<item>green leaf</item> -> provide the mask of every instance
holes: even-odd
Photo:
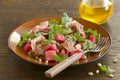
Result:
[[[27,41],[32,39],[36,37],[41,35],[45,35],[47,33],[41,32],[34,32],[34,34],[30,34],[30,32],[26,31],[24,32],[22,32],[21,37],[21,39],[18,43],[19,46],[23,46]]]
[[[107,66],[106,65],[102,65],[101,67],[100,65],[100,70],[105,71],[103,72],[109,73],[109,70]]]
[[[43,41],[41,41],[43,42],[39,44],[39,48],[40,47],[44,45],[50,44],[50,41],[46,39]]]
[[[65,23],[71,22],[74,20],[66,14],[68,13],[63,13],[62,20],[62,25],[65,26],[67,24]]]
[[[28,40],[30,36],[30,33],[27,31],[23,32],[22,32],[21,36],[22,38],[21,39],[18,43],[18,44],[20,47],[24,45],[25,45],[25,44]]]
[[[54,20],[50,20],[49,23],[49,25],[58,25],[58,21]]]
[[[24,45],[25,45],[25,43],[29,40],[26,38],[24,38],[18,42],[18,44],[20,47]]]
[[[51,44],[55,44],[58,43],[54,40],[51,40],[50,42]]]
[[[97,42],[99,42],[101,37],[102,36],[98,33],[96,36]]]
[[[55,39],[55,35],[58,34],[62,34],[66,35],[72,33],[74,31],[70,28],[64,28],[64,27],[66,24],[68,22],[72,21],[72,17],[71,19],[66,13],[64,13],[62,19],[62,25],[59,25],[57,21],[55,20],[51,20],[49,21],[50,27],[51,30],[48,32],[49,40],[54,40]],[[64,25],[64,26],[63,26],[63,25]]]
[[[97,32],[97,30],[93,30],[90,28],[91,29],[87,29],[85,32],[88,36],[93,35],[97,36],[96,37],[97,42],[99,42],[101,37],[100,33]]]
[[[54,25],[49,28],[51,28],[51,32],[50,30],[48,36],[49,34],[49,40],[54,40],[55,38],[56,33],[57,34],[61,34],[66,35],[72,33],[74,31],[70,28],[65,28],[60,25]]]
[[[83,50],[88,50],[96,47],[95,46],[90,40],[85,40],[85,44],[84,42],[85,46],[84,45]]]
[[[106,73],[112,73],[116,71],[110,68],[110,67],[105,65],[101,65],[100,67],[99,65],[100,70]]]
[[[78,33],[80,32],[75,32],[77,33],[71,34],[70,33],[69,38],[71,38],[75,40],[76,41],[80,42],[84,42],[85,40],[85,38]]]
[[[76,41],[76,36],[75,36],[72,34],[68,35],[70,36],[66,40],[70,41],[69,40],[70,37]]]
[[[34,34],[30,34],[29,38],[31,39],[35,39],[34,38],[39,36],[42,35],[46,35],[46,33],[42,32],[34,32]]]
[[[90,28],[91,29],[88,29],[84,32],[88,35],[98,35],[97,30],[93,30]]]
[[[27,31],[23,32],[22,32],[21,36],[23,37],[21,38],[28,38],[30,35],[31,34]]]
[[[51,30],[48,34],[49,34],[48,37],[49,41],[56,39],[55,38],[55,36]]]
[[[74,31],[70,28],[62,28],[62,31],[61,29],[60,34],[65,34],[66,35],[72,33]]]
[[[52,55],[53,59],[57,61],[57,62],[61,62],[66,59],[66,57],[60,53],[56,55]]]
[[[53,26],[53,32],[55,35],[58,34],[65,34],[66,35],[72,33],[74,31],[70,28],[65,28],[60,25],[55,25],[57,26]]]
[[[62,47],[59,42],[56,42],[56,44],[58,48],[62,48]]]
[[[76,32],[74,35],[76,39],[76,41],[85,41],[85,38],[82,36],[80,36],[79,32]]]

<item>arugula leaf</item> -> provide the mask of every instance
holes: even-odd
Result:
[[[96,35],[97,42],[99,42],[101,37],[100,33]]]
[[[31,34],[27,31],[23,32],[22,32],[21,36],[23,37],[21,38],[28,38],[30,35]]]
[[[63,13],[62,20],[62,25],[65,26],[67,24],[65,23],[71,22],[74,20],[66,14],[68,13]]]
[[[84,45],[83,50],[88,50],[96,47],[95,46],[90,40],[85,40],[85,47]]]
[[[101,41],[100,40],[100,36],[101,37],[100,33],[97,32],[97,30],[93,30],[90,28],[91,29],[87,29],[85,32],[88,36],[93,35],[97,36],[96,37],[97,42]]]
[[[51,42],[49,40],[45,39],[46,40],[42,41],[43,42],[39,44],[39,48],[40,47],[44,45],[49,44]]]
[[[85,38],[82,36],[80,36],[79,32],[76,32],[74,35],[76,39],[76,41],[85,41]]]
[[[106,65],[102,65],[101,67],[100,65],[100,70],[105,71],[103,72],[109,73],[109,70],[107,66]]]
[[[105,65],[101,65],[100,67],[99,65],[100,70],[106,73],[112,73],[116,71],[110,68],[110,67]]]
[[[66,57],[60,53],[56,55],[52,55],[53,59],[59,62],[61,62],[66,59]]]
[[[54,20],[50,20],[49,23],[51,25],[58,25],[58,21]]]
[[[57,34],[61,34],[66,35],[72,33],[74,31],[70,28],[65,28],[60,25],[53,25],[49,28],[51,28],[51,31],[49,31],[49,40],[54,40],[55,38],[56,33]]]
[[[54,34],[66,34],[64,35],[72,33],[74,31],[70,28],[65,28],[60,25],[56,25],[52,27],[54,29],[52,29]]]
[[[69,38],[66,39],[68,42],[70,37],[71,38],[74,39],[76,41],[76,37],[72,34],[69,35]],[[67,39],[68,39],[68,40]]]
[[[51,40],[50,43],[54,44],[58,43],[54,40]]]
[[[24,45],[28,40],[27,38],[24,38],[18,42],[18,44],[20,47]]]
[[[18,43],[19,46],[23,46],[27,41],[32,39],[40,35],[45,35],[45,33],[41,32],[34,32],[34,34],[29,34],[31,33],[27,31],[23,31],[25,32],[22,32],[21,37],[21,39]]]
[[[63,34],[67,35],[68,34],[72,33],[74,31],[70,28],[64,28],[66,29],[63,28],[60,33]]]
[[[71,38],[75,40],[76,41],[81,42],[79,41],[84,42],[85,40],[86,39],[82,36],[80,36],[79,32],[75,32],[77,33],[71,34],[70,33],[69,38]]]
[[[95,34],[96,35],[97,34],[95,30],[94,32],[91,28],[89,29],[88,29],[84,32],[88,35]]]
[[[47,35],[47,33],[41,32],[34,32],[34,34],[30,34],[29,38],[31,39],[35,39],[34,38],[39,36],[42,35]]]
[[[22,32],[21,36],[22,38],[18,43],[19,46],[22,46],[27,42],[30,35],[31,34],[27,31],[23,32]]]
[[[62,19],[62,23],[61,24],[63,25],[59,25],[57,21],[55,20],[50,20],[49,22],[51,31],[48,32],[49,36],[48,34],[49,38],[49,40],[54,40],[55,39],[55,35],[58,34],[62,34],[66,35],[72,33],[74,31],[70,28],[65,28],[63,27],[67,24],[65,23],[72,21],[72,17],[71,19],[67,14],[68,13],[64,13]]]
[[[55,39],[55,34],[54,36],[53,32],[50,31],[48,37],[49,41],[50,41]]]
[[[41,35],[46,34],[42,32],[34,32],[34,34],[31,34],[27,31],[23,32],[22,31],[21,38],[21,39],[18,43],[19,46],[22,46],[29,40]]]

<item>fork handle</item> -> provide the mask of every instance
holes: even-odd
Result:
[[[80,59],[83,54],[87,52],[85,50],[84,52],[78,53],[75,54],[61,62],[49,69],[50,70],[45,71],[45,76],[51,78],[53,77],[65,69],[73,63],[79,59]]]

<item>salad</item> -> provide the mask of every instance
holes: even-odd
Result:
[[[22,48],[24,50],[25,54],[32,58],[39,60],[43,62],[47,61],[48,62],[54,61],[55,62],[60,62],[64,60],[72,55],[76,53],[80,54],[80,52],[94,48],[99,41],[101,36],[100,35],[97,31],[98,30],[93,30],[90,28],[86,30],[84,30],[84,25],[80,24],[78,21],[74,20],[73,19],[73,18],[68,16],[65,12],[61,18],[61,23],[57,22],[59,21],[53,20],[41,22],[35,26],[30,30],[28,31],[22,32],[21,36],[21,40],[18,42],[18,46]],[[81,60],[87,59],[87,54],[83,55],[82,56],[80,59]]]

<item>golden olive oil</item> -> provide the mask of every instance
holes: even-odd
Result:
[[[101,24],[105,22],[112,16],[113,10],[113,4],[114,3],[110,2],[105,6],[101,6],[97,4],[95,5],[91,5],[94,3],[89,3],[89,4],[82,2],[81,2],[79,7],[79,11],[82,18],[89,21],[99,24]]]

